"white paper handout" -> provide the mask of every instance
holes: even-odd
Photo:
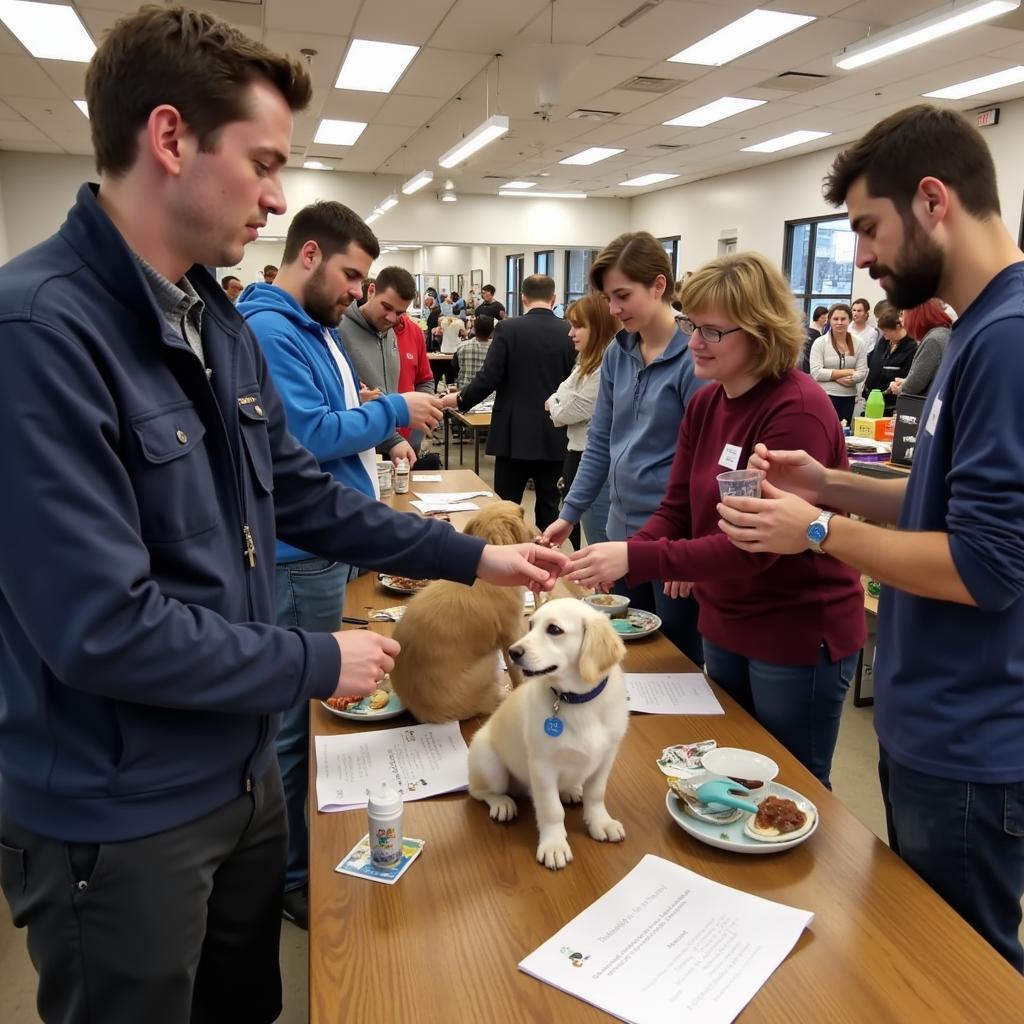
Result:
[[[475,491],[451,492],[424,492],[414,491],[416,497],[427,501],[439,503],[445,503],[464,502],[476,497],[493,497],[492,492],[484,490],[477,490]]]
[[[626,877],[521,962],[519,969],[631,1024],[656,1024],[691,1020],[706,1024],[729,1024],[782,963],[813,918],[812,913],[762,899],[709,880],[670,861],[647,854]]]
[[[462,512],[479,510],[479,505],[467,501],[453,502],[438,502],[427,500],[413,500],[409,503],[423,514],[434,512]]]
[[[725,713],[704,676],[698,673],[625,673],[630,711],[657,714],[716,715]]]
[[[405,802],[468,788],[467,747],[457,722],[438,725],[417,725],[393,729],[315,737],[317,766],[316,785],[318,811],[343,811],[367,806],[367,792],[385,781],[399,789]]]
[[[417,483],[438,483],[444,481],[441,474],[412,473],[412,482]]]

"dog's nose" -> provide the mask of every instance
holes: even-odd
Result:
[[[509,648],[509,654],[514,663],[518,664],[521,660],[524,654],[524,649],[520,646],[514,646]]]

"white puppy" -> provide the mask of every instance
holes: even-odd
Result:
[[[529,632],[508,651],[521,670],[526,681],[507,698],[474,737],[469,748],[469,795],[488,804],[491,818],[505,822],[515,817],[518,809],[509,789],[529,792],[534,803],[539,833],[537,860],[552,869],[562,868],[573,859],[565,828],[563,803],[583,803],[583,816],[591,836],[598,841],[621,841],[626,836],[622,824],[610,816],[605,806],[606,783],[628,723],[628,701],[621,667],[626,649],[605,615],[575,599],[559,599],[548,602],[531,618]]]

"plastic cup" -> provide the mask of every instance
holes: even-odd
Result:
[[[729,496],[738,497],[750,497],[759,498],[761,494],[762,471],[755,469],[745,469],[720,473],[717,478],[721,499]]]

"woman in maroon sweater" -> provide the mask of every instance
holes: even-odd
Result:
[[[865,636],[863,592],[855,570],[809,551],[783,556],[740,551],[719,530],[717,474],[745,466],[756,442],[764,442],[771,449],[803,449],[827,467],[848,468],[844,439],[832,405],[818,384],[795,369],[805,336],[785,278],[764,257],[751,253],[721,257],[686,280],[682,295],[696,376],[718,382],[695,393],[682,421],[668,489],[657,511],[629,541],[590,546],[573,555],[570,579],[595,587],[626,576],[630,585],[653,580],[664,581],[667,594],[688,594],[691,587],[699,605],[707,674],[761,722],[827,787],[843,703]]]

